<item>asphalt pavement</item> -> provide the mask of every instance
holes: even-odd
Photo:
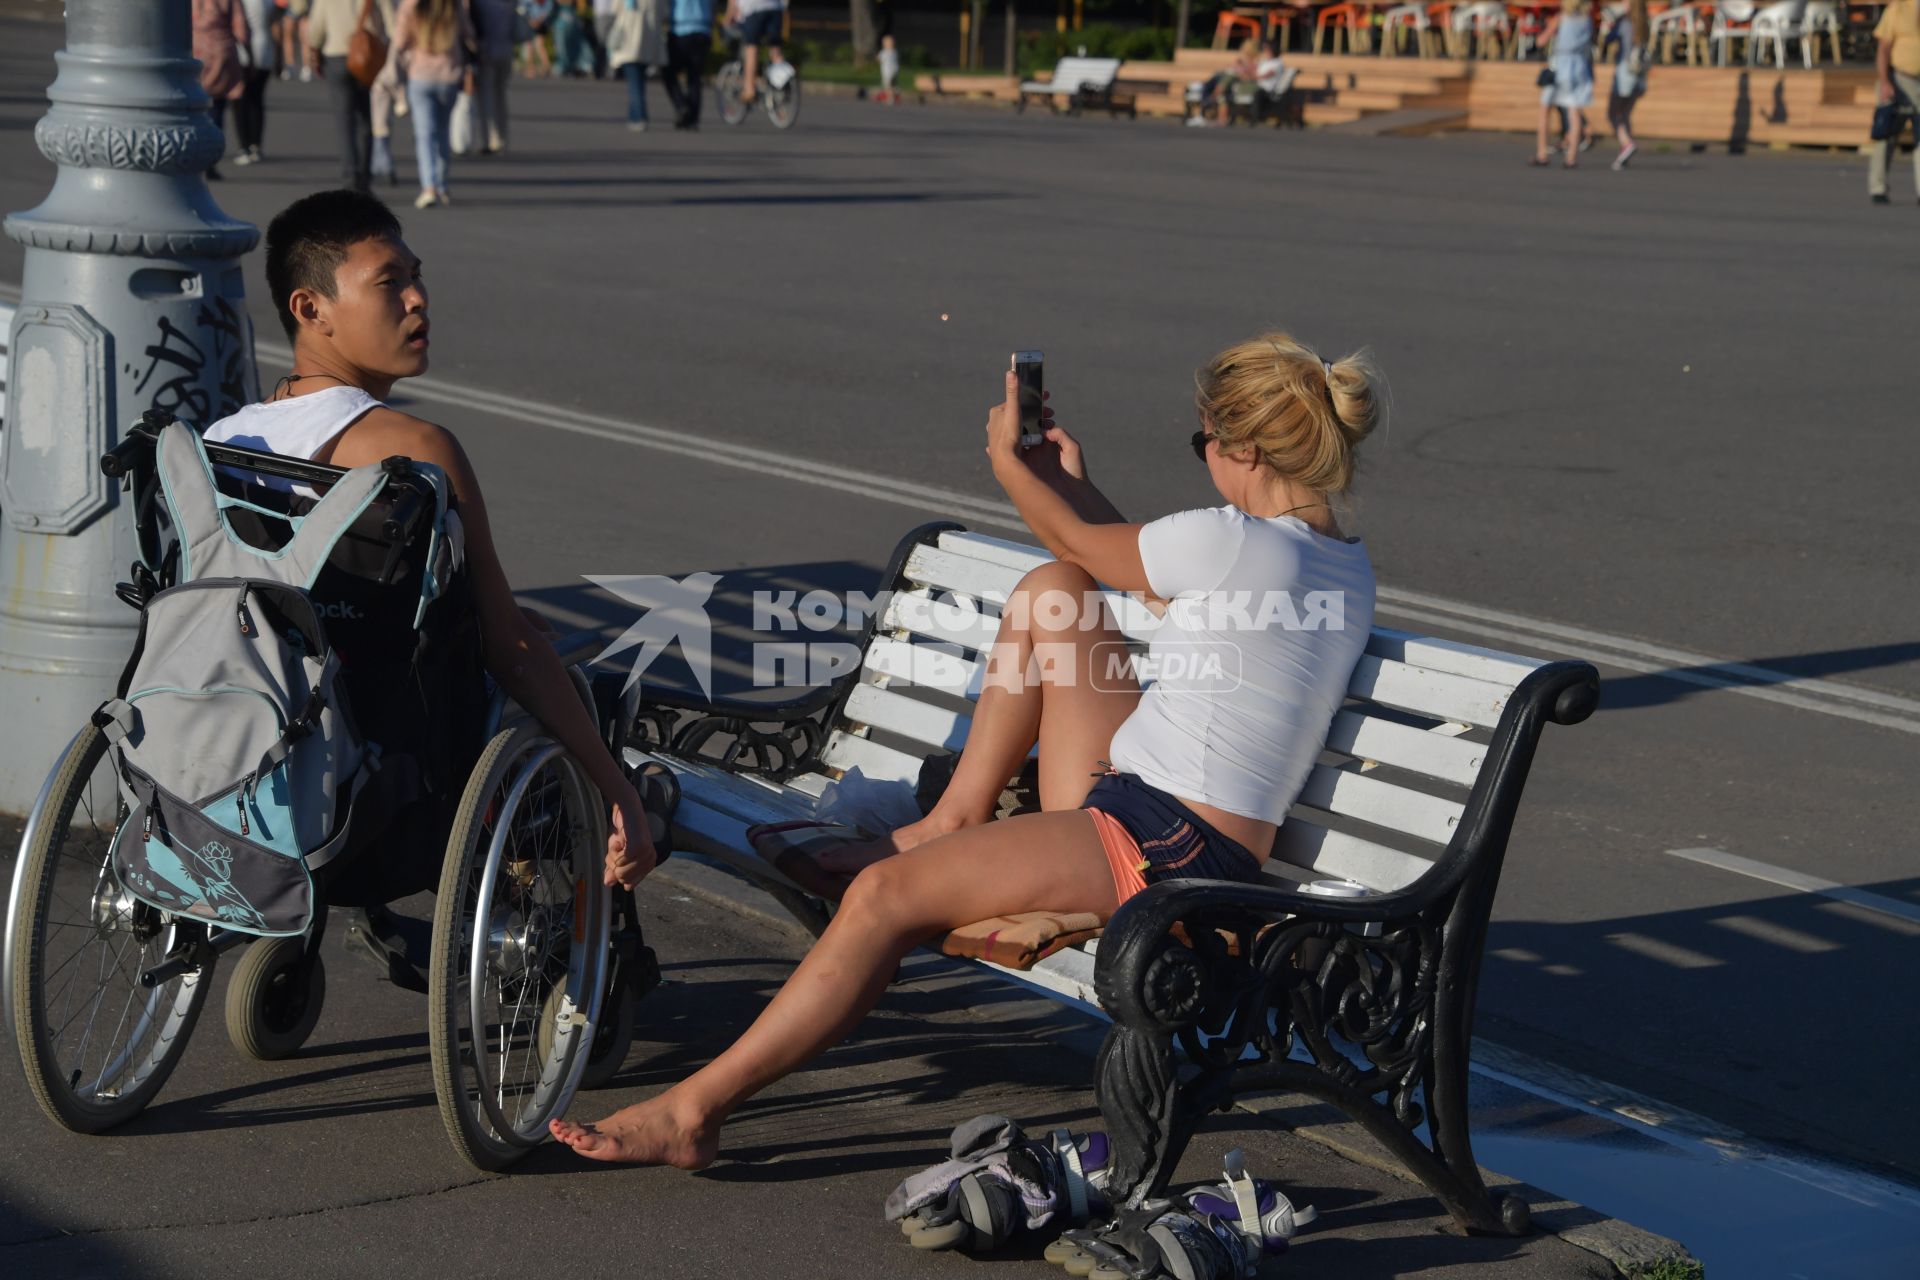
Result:
[[[1920,1176],[1920,1119],[1898,1064],[1920,1050],[1920,1030],[1887,1002],[1914,982],[1920,894],[1911,855],[1920,709],[1912,359],[1897,307],[1914,269],[1920,208],[1868,206],[1859,157],[1645,149],[1630,172],[1527,170],[1524,141],[1487,135],[1408,139],[1240,131],[810,99],[799,128],[627,133],[613,85],[516,82],[514,150],[498,160],[455,159],[452,209],[403,213],[434,293],[434,369],[412,404],[456,430],[477,462],[508,571],[528,602],[613,632],[632,618],[583,575],[717,571],[733,582],[868,587],[908,526],[951,514],[1011,536],[980,450],[980,426],[1010,349],[1043,347],[1055,405],[1121,509],[1142,518],[1213,500],[1186,454],[1193,368],[1217,347],[1271,325],[1334,353],[1370,344],[1394,383],[1395,423],[1370,449],[1357,512],[1384,589],[1381,622],[1545,656],[1592,656],[1607,679],[1599,715],[1544,742],[1506,866],[1479,1003],[1482,1038],[1601,1085],[1621,1086],[1741,1132],[1910,1178]],[[257,221],[336,175],[320,88],[277,83],[269,89],[268,164],[230,174],[214,192],[226,211]],[[31,142],[58,28],[0,25],[0,207],[31,207],[51,177]],[[257,254],[244,265],[265,377],[277,376],[276,332]],[[2,243],[0,281],[19,281],[20,248]]]
[[[950,1129],[979,1113],[1014,1115],[1033,1130],[1099,1127],[1087,1086],[1099,1027],[951,961],[918,955],[856,1035],[744,1107],[726,1131],[720,1161],[701,1174],[595,1165],[549,1143],[502,1177],[478,1174],[457,1155],[442,1130],[429,1077],[425,999],[391,987],[334,936],[327,942],[328,1000],[313,1038],[298,1057],[270,1064],[245,1059],[229,1045],[220,1019],[225,981],[217,978],[187,1052],[153,1107],[110,1135],[83,1138],[53,1127],[22,1088],[0,1091],[0,1262],[12,1280],[172,1279],[214,1274],[299,1279],[373,1275],[629,1277],[664,1280],[740,1277],[1060,1280],[1064,1273],[1039,1258],[1051,1235],[1034,1234],[988,1262],[913,1250],[881,1213],[885,1196],[901,1179],[943,1159]],[[1324,1216],[1267,1275],[1370,1277],[1495,1275],[1522,1280],[1598,1280],[1616,1273],[1602,1258],[1546,1233],[1518,1241],[1464,1238],[1418,1185],[1354,1162],[1240,1111],[1210,1122],[1180,1167],[1178,1186],[1217,1179],[1223,1152],[1240,1146],[1251,1168]],[[580,1095],[572,1114],[593,1118],[662,1089],[723,1048],[771,996],[809,941],[803,933],[717,902],[697,873],[673,867],[643,891],[643,925],[667,979],[643,1004],[629,1065],[603,1090]]]

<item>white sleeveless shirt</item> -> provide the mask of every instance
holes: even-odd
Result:
[[[343,385],[277,401],[252,404],[207,426],[202,437],[210,443],[223,443],[284,456],[311,460],[350,426],[383,403],[359,387]],[[264,486],[310,498],[318,496],[311,487],[274,476],[251,476],[247,478]]]

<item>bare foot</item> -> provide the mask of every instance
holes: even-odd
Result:
[[[704,1169],[714,1161],[718,1152],[718,1128],[688,1123],[674,1114],[670,1093],[623,1109],[597,1123],[582,1125],[563,1120],[550,1121],[552,1136],[586,1158],[610,1162],[674,1166],[688,1171]]]

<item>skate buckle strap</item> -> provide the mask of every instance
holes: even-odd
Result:
[[[1239,1213],[1239,1229],[1257,1241],[1263,1238],[1258,1192],[1252,1177],[1246,1172],[1243,1153],[1239,1147],[1227,1152],[1223,1162],[1226,1185],[1231,1192]]]
[[[1062,1128],[1052,1131],[1051,1140],[1064,1172],[1070,1210],[1074,1222],[1085,1221],[1089,1214],[1088,1185],[1079,1151],[1070,1130]]]

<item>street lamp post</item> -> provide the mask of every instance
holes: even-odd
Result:
[[[34,140],[57,169],[52,191],[37,208],[5,218],[5,233],[26,247],[22,296],[11,330],[4,436],[0,436],[0,811],[25,812],[58,752],[111,687],[132,646],[137,618],[112,592],[136,555],[131,506],[97,466],[100,456],[144,410],[157,407],[202,425],[258,397],[252,337],[238,258],[257,244],[258,229],[221,214],[201,177],[224,149],[190,55],[190,6],[182,0],[66,0],[67,42]]]

